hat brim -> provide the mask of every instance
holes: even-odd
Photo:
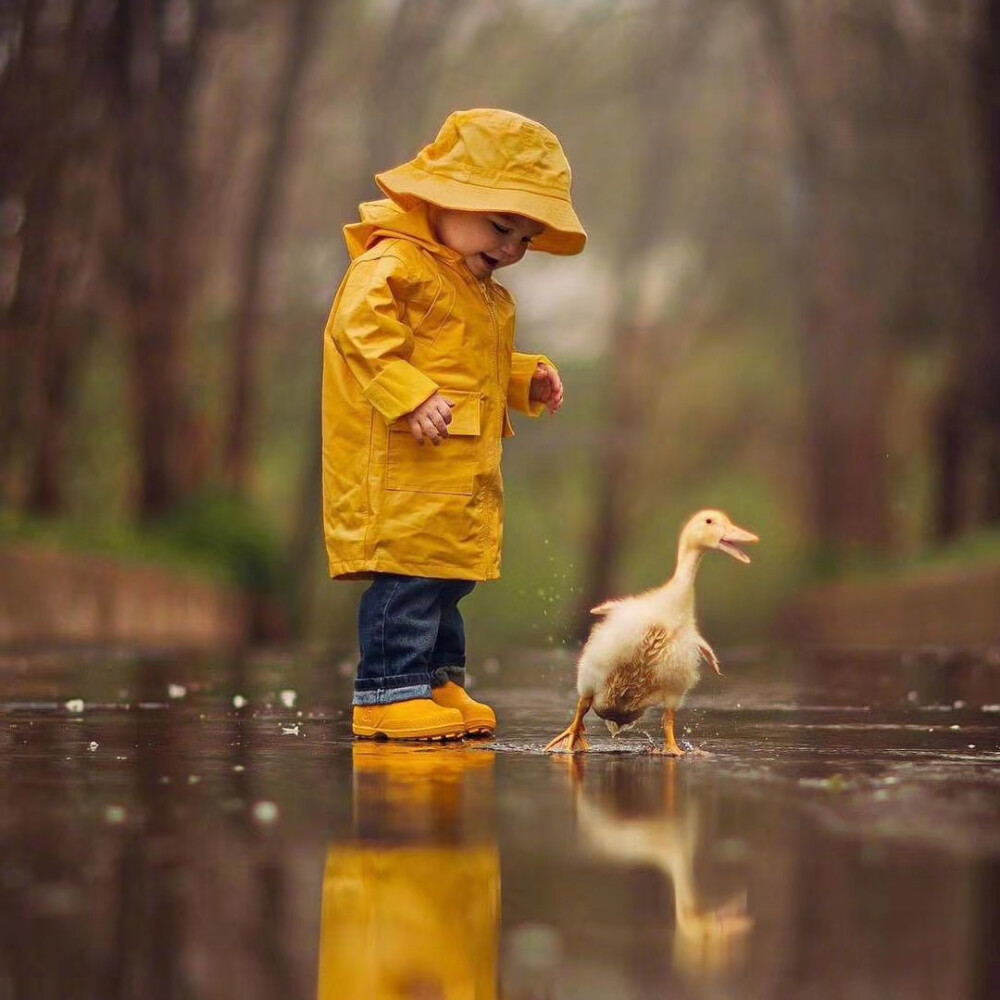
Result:
[[[570,203],[564,199],[514,188],[501,188],[477,184],[425,172],[412,163],[406,163],[387,171],[376,174],[375,178],[382,191],[405,210],[413,209],[418,202],[427,202],[447,209],[478,212],[488,211],[521,215],[545,225],[545,230],[531,241],[531,249],[558,255],[576,255],[584,249],[587,237],[580,221]]]

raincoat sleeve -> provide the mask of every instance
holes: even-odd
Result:
[[[545,403],[530,400],[530,384],[539,364],[544,364],[557,371],[556,367],[548,357],[538,354],[524,354],[515,351],[512,356],[511,372],[507,393],[507,404],[509,408],[533,417],[539,416],[545,409]]]
[[[401,318],[400,302],[404,300],[410,280],[405,262],[392,254],[355,262],[346,276],[328,326],[328,332],[351,372],[360,384],[364,396],[388,423],[411,411],[437,391],[438,385],[409,362],[414,346],[414,332]]]

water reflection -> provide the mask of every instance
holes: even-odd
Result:
[[[464,747],[424,748],[359,741],[353,747],[353,827],[351,837],[328,848],[323,882],[319,980],[319,1000],[450,1000],[454,998],[495,999],[500,907],[500,861],[493,830],[493,752]]]
[[[693,782],[680,780],[681,765],[672,760],[655,761],[651,769],[635,758],[611,761],[591,775],[584,774],[588,764],[578,755],[567,763],[574,791],[577,824],[587,850],[621,865],[656,869],[672,889],[673,929],[673,972],[692,983],[711,983],[737,976],[745,966],[752,920],[748,912],[746,887],[735,888],[723,872],[709,862],[723,854],[712,841],[721,839],[718,827],[706,820],[708,792]]]
[[[355,744],[347,715],[310,702],[305,681],[296,680],[304,715],[283,706],[272,693],[289,684],[270,663],[251,663],[244,674],[207,673],[199,664],[149,660],[77,665],[32,661],[24,673],[0,671],[0,1000],[147,1000],[311,999],[341,997],[482,997],[507,1000],[626,1000],[754,997],[799,1000],[873,996],[989,1000],[1000,997],[1000,735],[997,691],[984,706],[924,701],[910,676],[865,675],[865,685],[898,694],[899,709],[881,707],[840,680],[807,704],[801,692],[745,696],[739,710],[699,710],[715,756],[672,761],[610,744],[573,760],[536,753],[562,709],[551,687],[507,685],[499,691],[514,735],[506,745],[428,748]],[[326,907],[320,902],[328,850]]]

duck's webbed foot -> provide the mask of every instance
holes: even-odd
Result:
[[[589,709],[593,699],[592,696],[580,697],[574,717],[570,725],[544,748],[545,752],[559,752],[570,753],[589,750],[589,745],[584,735],[585,729],[583,719]]]
[[[571,753],[579,751],[585,751],[589,749],[589,744],[584,735],[584,725],[575,728],[570,726],[544,747],[545,752]]]

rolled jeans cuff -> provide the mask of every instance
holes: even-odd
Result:
[[[417,699],[431,699],[431,685],[427,674],[417,674],[415,675],[403,675],[386,679],[367,680],[361,679],[355,681],[353,704],[358,706],[383,705]],[[393,686],[385,686],[387,679]]]
[[[430,671],[431,679],[431,687],[435,688],[443,686],[450,681],[455,683],[461,687],[465,688],[465,668],[462,666],[441,666],[439,667],[432,667]]]

